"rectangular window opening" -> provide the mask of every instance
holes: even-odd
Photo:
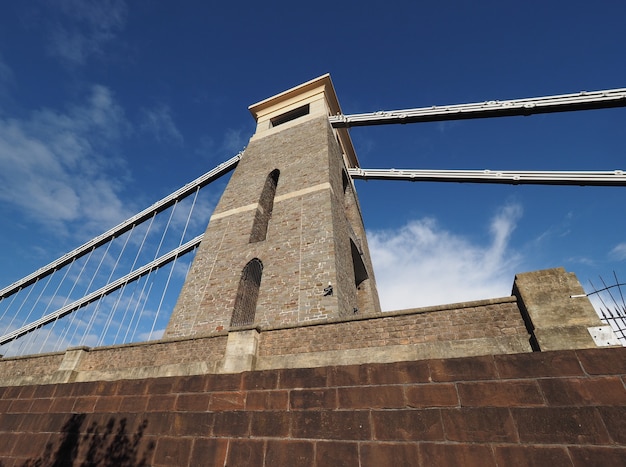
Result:
[[[275,127],[288,122],[309,114],[309,104],[296,108],[278,116],[271,119],[270,120],[272,127]]]

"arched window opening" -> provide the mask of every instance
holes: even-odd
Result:
[[[236,296],[234,309],[231,319],[231,328],[250,325],[254,323],[256,309],[263,267],[262,263],[257,257],[246,264],[242,272]]]
[[[279,169],[275,169],[267,176],[256,211],[249,242],[252,243],[263,241],[266,239],[268,226],[272,213],[277,184],[280,173]]]

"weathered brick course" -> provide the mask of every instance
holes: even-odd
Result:
[[[603,362],[626,359],[626,348],[603,349],[605,360],[598,359],[595,350],[551,352],[540,359],[532,353],[497,359],[480,357],[387,364],[354,365],[297,370],[270,370],[232,375],[203,375],[144,379],[128,384],[122,382],[57,384],[41,389],[37,386],[0,388],[0,401],[10,403],[0,414],[0,462],[4,465],[103,465],[112,458],[147,465],[199,465],[220,465],[232,462],[257,462],[275,465],[397,465],[622,465],[626,450],[626,403],[623,398],[623,376]],[[585,373],[578,375],[575,368],[585,361]],[[565,371],[558,363],[567,362]],[[532,366],[539,361],[540,371]],[[443,378],[446,368],[451,373]]]

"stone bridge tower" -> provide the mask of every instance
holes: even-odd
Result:
[[[380,313],[380,307],[360,209],[347,168],[359,166],[347,129],[332,129],[327,117],[341,112],[329,74],[320,77],[251,106],[250,110],[257,122],[257,128],[213,214],[164,336],[168,338],[215,334],[230,331],[293,326],[314,320],[327,320]]]

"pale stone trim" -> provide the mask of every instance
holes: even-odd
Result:
[[[213,214],[210,219],[211,221],[226,217],[243,212],[257,209],[259,207],[259,203],[254,203],[248,205],[242,206],[238,208],[234,208],[217,214]]]
[[[325,182],[317,185],[300,190],[295,191],[275,197],[274,203],[282,201],[320,191],[328,189],[332,190],[331,186],[329,182]],[[255,210],[260,207],[258,202],[251,204],[228,210],[211,216],[210,221],[219,219],[244,212]]]
[[[274,201],[282,201],[293,198],[324,190],[329,189],[327,190],[332,190],[331,186],[329,182],[325,182],[311,187],[306,188],[282,195],[276,197]]]

